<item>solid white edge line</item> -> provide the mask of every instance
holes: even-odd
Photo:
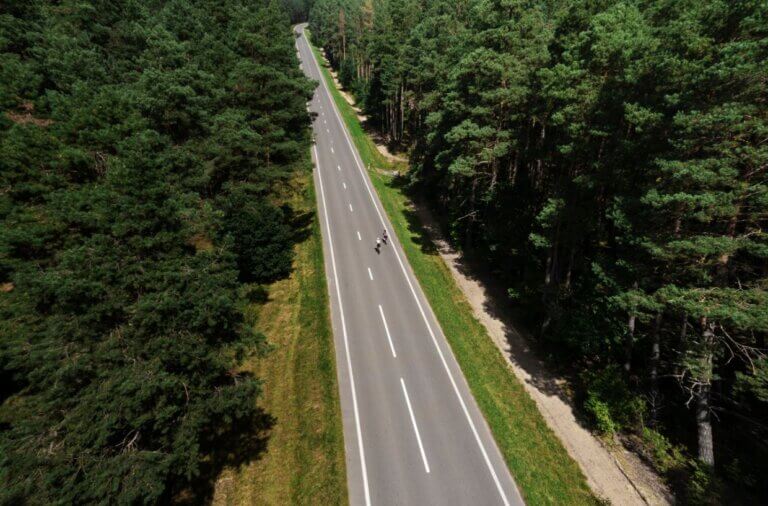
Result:
[[[373,277],[372,272],[369,266],[368,269],[367,267],[369,277],[371,281],[373,281]]]
[[[396,353],[390,333],[388,327],[382,307],[379,303],[378,307],[389,343],[393,355],[393,359],[397,357]],[[370,268],[369,271],[370,273]]]
[[[430,470],[426,455],[421,439],[418,427],[415,418],[414,414],[403,378],[401,376],[400,380],[407,407],[410,415],[417,441],[423,461],[425,468],[427,474],[430,474]]]
[[[358,406],[347,332],[339,283],[335,261],[335,255],[333,246],[331,229],[327,211],[327,206],[324,194],[319,158],[316,145],[313,145],[313,150],[315,157],[321,198],[323,205],[323,211],[324,219],[328,233],[328,240],[336,294],[339,305],[339,309],[342,326],[342,331],[351,392],[353,404],[353,409],[359,450],[365,500],[367,506],[371,505],[370,495],[364,449],[359,411]]]
[[[467,420],[505,506],[509,506],[509,501],[487,452],[460,392],[442,351],[440,347],[417,294],[398,252],[397,246],[393,250],[411,291],[416,301],[419,310],[425,322],[429,333],[444,367]],[[357,166],[372,202],[382,224],[386,228],[387,223],[383,217],[363,170],[362,163],[355,147],[350,138],[332,95],[329,90],[328,85],[321,71],[315,55],[310,49],[313,63],[320,76],[320,81],[330,100],[337,121],[340,125],[346,140],[350,147]],[[307,45],[308,43],[302,31],[302,38]],[[397,234],[392,233],[393,243]],[[391,226],[389,230],[395,230]],[[517,485],[513,482],[513,487]]]

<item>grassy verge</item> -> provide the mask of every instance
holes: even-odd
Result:
[[[268,439],[266,452],[257,460],[239,468],[226,470],[217,481],[214,505],[347,504],[347,496],[343,435],[335,365],[335,359],[319,225],[315,215],[310,224],[308,237],[297,245],[293,272],[289,278],[268,286],[269,297],[266,303],[254,304],[249,309],[258,329],[264,333],[274,349],[264,357],[253,359],[243,366],[263,380],[263,395],[258,401],[260,406],[276,419]],[[311,174],[306,173],[295,181],[293,208],[301,212],[314,212],[315,202]]]
[[[570,458],[558,439],[547,426],[534,403],[510,369],[503,356],[487,334],[484,327],[474,318],[471,308],[439,255],[422,246],[425,242],[424,232],[411,210],[412,206],[408,198],[385,173],[395,169],[377,149],[358,121],[356,113],[337,90],[327,67],[323,66],[322,71],[364,164],[371,167],[370,176],[410,262],[450,344],[478,404],[488,422],[507,463],[528,504],[595,504],[599,502],[592,494],[577,464]],[[319,61],[324,61],[317,49],[313,48]]]

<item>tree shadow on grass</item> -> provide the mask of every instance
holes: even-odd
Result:
[[[200,451],[205,455],[199,475],[179,489],[172,493],[171,503],[182,505],[210,504],[214,496],[217,481],[226,469],[237,469],[259,460],[267,453],[270,433],[278,420],[258,406],[249,415],[236,419],[225,426],[214,428]],[[282,209],[292,230],[291,239],[292,244],[300,244],[312,236],[312,225],[316,215],[315,210],[298,211],[286,205]],[[263,284],[252,284],[247,288],[245,296],[250,302],[263,304],[269,301],[269,290]],[[277,279],[289,276],[294,267],[290,271]]]
[[[418,245],[422,253],[433,256],[438,254],[438,249],[429,234],[429,230],[425,226],[415,206],[413,205],[407,205],[402,212],[406,220],[408,232],[411,241]],[[384,184],[393,189],[400,191],[407,197],[409,202],[415,202],[412,189],[409,187],[407,179],[401,176],[395,176],[389,180],[385,180]]]
[[[408,228],[412,242],[418,245],[422,253],[433,256],[438,254],[438,250],[435,244],[430,238],[419,217],[416,211],[409,209],[405,209],[403,214],[408,224]]]
[[[217,480],[226,469],[238,469],[262,458],[267,451],[270,432],[277,422],[276,418],[257,407],[251,415],[240,418],[231,423],[223,430],[215,430],[204,444],[202,452],[205,456],[201,465],[199,475],[183,488],[173,494],[172,503],[179,505],[187,505],[208,504],[212,502],[216,487]]]
[[[313,210],[298,212],[292,209],[288,213],[289,221],[290,225],[293,230],[293,243],[298,244],[303,242],[308,239],[312,234],[312,224],[315,220],[316,212]]]

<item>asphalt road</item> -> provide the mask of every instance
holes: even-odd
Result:
[[[314,124],[314,174],[324,246],[325,266],[329,289],[343,421],[349,496],[352,505],[473,505],[524,504],[446,340],[411,269],[338,112],[300,25],[297,29],[297,48],[305,74],[320,82],[308,109],[317,114]],[[373,247],[385,227],[391,238],[377,253]]]

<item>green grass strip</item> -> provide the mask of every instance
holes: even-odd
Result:
[[[381,154],[358,120],[356,113],[336,87],[325,62],[318,50],[313,46],[323,74],[345,123],[365,165],[371,168],[370,177],[424,292],[458,361],[473,394],[491,429],[495,439],[528,505],[568,505],[601,504],[591,492],[581,471],[543,419],[535,403],[529,396],[484,328],[473,316],[472,310],[444,262],[436,252],[421,247],[428,240],[412,209],[411,202],[401,190],[392,184],[392,178],[380,172],[399,169]]]

